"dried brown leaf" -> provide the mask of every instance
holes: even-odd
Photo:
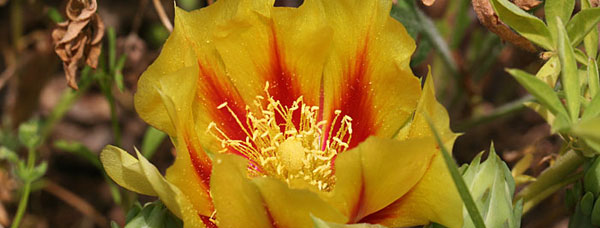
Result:
[[[77,89],[76,76],[78,66],[84,62],[93,68],[97,67],[98,60],[101,50],[101,42],[104,35],[104,24],[102,20],[96,12],[97,8],[97,4],[96,0],[68,0],[66,12],[68,21],[59,23],[52,33],[52,37],[56,54],[60,57],[63,62],[63,67],[68,85],[74,89]]]
[[[69,42],[76,38],[82,31],[89,22],[89,20],[85,20],[83,21],[74,21],[71,23],[69,23],[68,27],[64,35],[58,43],[60,44]]]
[[[541,1],[537,0],[514,0],[513,3],[522,9],[527,10],[529,10],[533,8],[542,3]]]
[[[0,227],[8,227],[10,221],[8,215],[8,214],[5,208],[1,202],[0,203]]]
[[[530,52],[536,52],[537,50],[535,46],[531,42],[525,38],[514,32],[506,25],[501,21],[495,13],[489,1],[490,0],[472,0],[472,4],[475,11],[480,22],[491,31],[497,34],[502,40],[507,41],[511,43],[520,48]]]
[[[93,19],[92,18],[94,28],[93,30],[94,34],[93,38],[90,43],[93,44],[99,44],[102,39],[104,34],[105,28],[104,24],[101,18],[96,14]]]
[[[76,21],[85,20],[89,19],[92,15],[94,15],[97,9],[97,4],[96,0],[70,0],[67,5],[67,8],[66,13],[68,18],[72,21]]]
[[[86,59],[86,64],[95,69],[97,66],[99,55],[100,57],[101,49],[102,46],[99,42],[98,44],[92,45],[90,48],[88,55]]]

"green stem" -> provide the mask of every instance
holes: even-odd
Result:
[[[111,122],[113,132],[116,146],[120,146],[121,144],[121,140],[119,122],[118,116],[116,110],[116,104],[114,98],[112,94],[112,90],[110,84],[111,83],[106,83],[102,85],[101,86],[104,94],[109,103],[110,106]]]
[[[527,213],[528,211],[537,205],[545,199],[557,191],[578,180],[582,178],[584,174],[585,173],[581,172],[579,173],[574,175],[560,182],[545,189],[534,196],[524,203],[523,208],[523,214]]]
[[[31,191],[31,180],[26,180],[24,184],[24,186],[20,201],[18,207],[17,212],[13,221],[11,228],[18,228],[26,210],[30,193]],[[33,148],[29,148],[28,152],[27,167],[28,170],[33,170],[33,169],[35,165],[36,153],[34,149]]]
[[[11,226],[11,228],[18,228],[27,206],[29,196],[31,188],[31,184],[30,182],[26,182],[24,186],[18,208],[17,213]]]
[[[484,124],[502,117],[508,116],[525,108],[524,103],[529,102],[534,100],[534,96],[528,95],[522,98],[503,105],[495,109],[490,113],[486,115],[476,116],[468,120],[458,124],[455,129],[460,132],[460,131],[464,131],[478,125]]]
[[[524,201],[524,205],[531,205],[528,207],[532,207],[545,198],[555,191],[561,188],[564,184],[569,182],[572,178],[568,178],[574,171],[582,165],[585,159],[574,151],[571,150],[558,158],[554,165],[548,168],[538,176],[536,181],[527,186],[527,187],[517,194],[514,200],[523,199]],[[571,177],[580,177],[576,175]]]

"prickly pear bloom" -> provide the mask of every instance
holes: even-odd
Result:
[[[460,227],[462,223],[462,204],[425,119],[428,115],[440,130],[447,147],[452,145],[456,135],[450,131],[447,113],[435,99],[432,81],[428,79],[422,92],[419,81],[412,73],[408,63],[416,46],[401,24],[389,17],[391,0],[307,0],[298,8],[273,7],[273,1],[221,0],[208,7],[190,13],[176,8],[175,27],[158,58],[140,78],[135,99],[136,110],[146,122],[169,134],[177,152],[176,159],[164,177],[141,155],[136,159],[118,148],[109,146],[100,155],[108,174],[121,186],[142,194],[158,196],[173,213],[183,219],[185,227],[312,227],[314,217],[326,222],[342,224],[366,223],[393,226],[412,226],[435,222],[451,227]]]

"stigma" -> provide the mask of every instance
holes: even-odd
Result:
[[[252,177],[265,176],[273,177],[282,180],[292,187],[305,187],[314,188],[321,191],[331,191],[335,184],[335,179],[333,162],[337,155],[348,149],[352,134],[352,118],[346,115],[342,116],[340,110],[335,111],[331,122],[321,119],[319,106],[310,106],[304,103],[302,96],[298,97],[289,107],[283,105],[269,94],[269,83],[267,82],[264,90],[265,96],[257,96],[253,102],[259,112],[253,113],[247,105],[245,118],[241,119],[229,108],[227,102],[223,103],[215,108],[222,109],[227,109],[236,121],[240,128],[247,136],[243,139],[233,139],[229,137],[212,121],[209,125],[207,131],[220,141],[222,149],[220,153],[234,152],[243,156],[249,161],[248,170],[248,175]]]

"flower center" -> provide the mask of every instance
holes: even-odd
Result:
[[[284,181],[291,186],[304,186],[313,187],[323,191],[332,191],[335,181],[333,166],[333,161],[336,155],[348,149],[352,133],[351,118],[347,116],[340,117],[342,112],[336,109],[333,121],[319,120],[319,107],[306,105],[301,95],[290,107],[284,106],[269,94],[269,84],[267,81],[265,89],[266,97],[257,96],[254,103],[260,112],[256,115],[251,112],[249,107],[246,107],[247,114],[245,121],[241,121],[225,102],[216,108],[222,109],[226,108],[235,119],[241,129],[248,136],[244,139],[231,139],[213,122],[209,124],[207,131],[220,141],[223,148],[220,152],[235,151],[247,158],[250,162],[248,168],[249,176],[271,176]],[[331,126],[325,131],[326,126]],[[334,136],[335,127],[337,131]]]

